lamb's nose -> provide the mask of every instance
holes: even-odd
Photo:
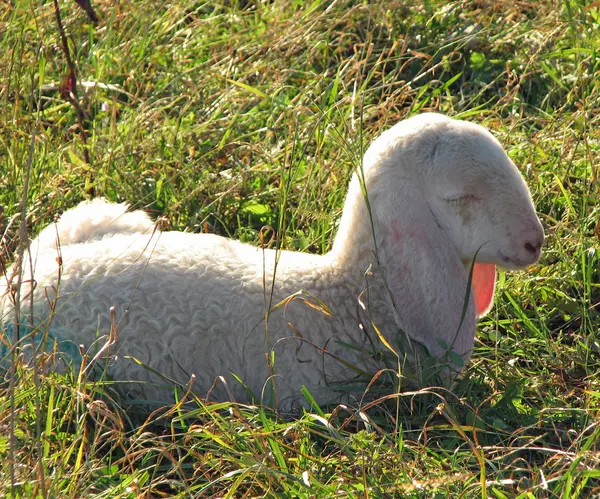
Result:
[[[541,241],[529,241],[524,244],[524,246],[525,250],[529,253],[537,257],[541,253],[541,249],[543,242]]]
[[[526,243],[525,244],[525,248],[528,252],[535,253],[540,249],[540,247],[536,242],[536,245],[535,246],[529,242],[528,242]]]
[[[535,262],[539,259],[544,241],[544,230],[538,218],[528,223],[529,227],[522,232],[522,247],[525,251],[524,255],[529,255]]]

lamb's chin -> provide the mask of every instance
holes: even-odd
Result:
[[[522,259],[515,257],[506,256],[502,251],[498,251],[494,257],[482,256],[478,254],[475,262],[479,264],[487,264],[494,265],[504,270],[511,271],[517,271],[526,269],[539,261],[539,258]],[[464,257],[461,259],[468,273],[473,263],[474,257]]]

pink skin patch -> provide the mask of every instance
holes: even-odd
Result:
[[[478,318],[483,316],[489,312],[492,307],[495,286],[496,274],[496,268],[494,264],[475,263],[472,278],[472,290],[476,311],[476,315]]]

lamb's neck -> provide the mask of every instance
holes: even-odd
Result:
[[[332,250],[324,255],[313,255],[291,252],[283,252],[277,266],[278,295],[282,298],[302,290],[308,293],[332,309],[335,315],[347,318],[352,324],[355,320],[357,298],[361,296],[366,299],[364,293],[368,288],[368,298],[370,303],[375,303],[378,310],[387,304],[386,288],[382,285],[376,250],[381,244],[381,236],[375,244],[374,234],[379,234],[373,230],[371,218],[356,176],[350,186],[341,220]]]
[[[377,249],[381,244],[380,237],[376,238],[377,232],[373,227],[373,221],[356,177],[354,176],[349,189],[344,209],[332,250],[328,254],[334,265],[352,268],[364,273],[369,266],[377,264]]]
[[[378,269],[373,234],[369,223],[365,223],[360,214],[356,217],[343,217],[338,234],[331,251],[323,255],[313,255],[286,251],[281,254],[276,271],[280,298],[303,290],[333,309],[341,305],[345,306],[351,303],[355,308],[357,299],[367,287],[367,282],[375,282],[375,278],[364,275],[370,270],[374,274],[378,274]]]

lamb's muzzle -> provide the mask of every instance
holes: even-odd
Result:
[[[165,381],[126,357],[132,357],[184,385],[194,373],[196,393],[226,400],[231,392],[238,401],[249,401],[248,389],[257,399],[287,409],[306,404],[299,392],[304,384],[320,403],[333,403],[353,397],[347,388],[357,373],[349,365],[371,373],[382,367],[372,351],[384,348],[372,325],[412,364],[421,345],[436,359],[448,365],[441,372],[450,377],[459,369],[452,365],[449,349],[468,361],[473,345],[476,319],[491,309],[495,283],[495,264],[512,270],[525,267],[538,261],[544,235],[525,182],[498,142],[483,127],[434,114],[423,114],[397,124],[374,141],[350,184],[339,229],[331,251],[323,256],[282,251],[277,262],[276,251],[260,249],[214,235],[154,231],[152,221],[141,211],[127,213],[127,205],[115,205],[100,199],[83,203],[64,214],[58,224],[47,227],[31,245],[35,269],[24,266],[23,287],[35,276],[33,315],[41,321],[36,325],[65,341],[88,346],[111,329],[110,307],[116,307],[117,344],[111,348],[110,374],[114,379],[129,381],[127,396],[166,400],[173,393]],[[2,323],[11,324],[13,307],[4,291]],[[462,317],[469,272],[476,257],[466,315]],[[57,239],[60,243],[63,266],[58,287]],[[267,366],[265,352],[274,352],[274,366]],[[228,389],[218,383],[211,389],[218,375],[227,379]],[[363,181],[370,205],[370,214],[360,185]],[[23,317],[29,317],[28,300],[22,304]],[[59,288],[53,315],[49,308]],[[401,329],[411,340],[402,342]],[[267,334],[265,307],[269,307]],[[263,399],[274,392],[276,400]],[[231,375],[241,378],[246,388]]]

